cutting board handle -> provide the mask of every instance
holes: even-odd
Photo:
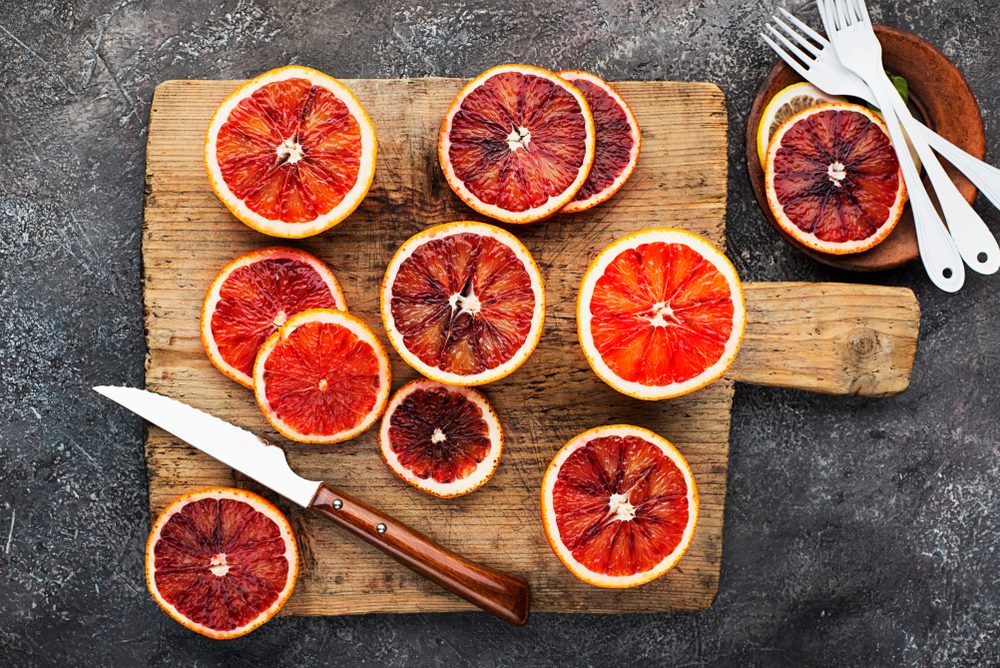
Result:
[[[468,560],[438,545],[418,531],[323,483],[319,488],[310,506],[311,510],[384,552],[412,570],[480,608],[513,625],[520,626],[527,622],[529,611],[529,590],[527,582],[520,577],[491,569]]]
[[[903,392],[909,385],[919,332],[920,308],[914,293],[907,288],[833,283],[746,283],[744,287],[748,318],[745,338],[729,375],[735,380],[753,384],[806,390],[830,394],[881,396]]]

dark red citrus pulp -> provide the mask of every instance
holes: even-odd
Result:
[[[561,540],[579,562],[594,572],[612,576],[628,576],[654,568],[678,546],[688,523],[687,486],[682,472],[658,446],[636,436],[602,436],[592,440],[572,453],[561,466],[553,490],[552,501]]]
[[[899,190],[899,163],[885,130],[861,113],[843,110],[826,110],[817,112],[794,123],[783,136],[774,158],[774,192],[787,217],[795,226],[825,242],[847,242],[870,238],[888,221]]]
[[[635,141],[629,120],[620,104],[604,90],[590,81],[581,78],[571,81],[584,95],[589,105],[594,119],[596,135],[595,160],[587,180],[573,201],[580,201],[588,199],[610,187],[630,162],[631,154]]]
[[[450,391],[443,386],[431,389],[416,389],[397,406],[390,417],[389,436],[390,445],[401,465],[421,479],[432,479],[439,483],[449,483],[468,477],[491,452],[491,444],[488,426],[479,407],[457,391]]]
[[[167,521],[154,548],[156,586],[161,596],[189,619],[217,631],[225,631],[246,625],[273,604],[286,586],[290,565],[286,556],[286,544],[274,521],[245,502],[231,499],[201,499],[189,503]]]
[[[542,206],[552,197],[563,194],[578,178],[587,156],[587,119],[581,111],[579,102],[569,91],[550,80],[536,75],[518,72],[501,72],[490,77],[465,97],[452,119],[448,157],[457,178],[480,200],[508,211],[519,212]]]
[[[396,328],[402,336],[407,349],[426,364],[454,374],[471,375],[495,368],[511,359],[527,340],[536,304],[530,278],[521,261],[509,247],[493,238],[472,233],[459,233],[424,243],[401,263],[392,286],[390,307]]]

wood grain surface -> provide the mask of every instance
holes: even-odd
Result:
[[[722,92],[711,83],[621,82],[617,87],[635,111],[643,131],[643,150],[635,173],[617,197],[591,211],[512,230],[527,244],[543,272],[547,290],[546,324],[540,345],[524,366],[509,377],[484,388],[505,426],[507,441],[499,470],[484,488],[462,499],[438,500],[405,485],[380,461],[374,428],[350,443],[331,446],[287,445],[290,463],[302,476],[323,479],[411,525],[461,555],[527,578],[533,611],[628,612],[705,609],[718,590],[733,379],[841,393],[882,394],[905,389],[915,348],[918,310],[910,290],[805,284],[747,285],[749,327],[741,356],[730,377],[687,397],[667,402],[639,402],[612,391],[589,370],[575,338],[575,295],[584,270],[599,250],[625,233],[651,226],[675,226],[696,232],[725,247],[726,115]],[[147,153],[147,188],[143,248],[148,388],[177,398],[283,444],[260,414],[250,393],[215,370],[203,353],[197,329],[201,300],[214,273],[237,254],[279,242],[254,232],[234,219],[211,192],[202,163],[203,136],[213,109],[240,81],[168,81],[157,87],[152,104]],[[649,428],[673,441],[689,460],[700,489],[701,516],[692,547],[676,568],[658,581],[629,591],[600,590],[575,579],[551,552],[540,524],[538,493],[542,475],[552,455],[573,435],[594,426],[622,421]],[[369,322],[385,341],[378,315],[378,286],[392,253],[406,238],[431,224],[478,217],[451,193],[437,164],[436,137],[441,118],[462,80],[346,80],[372,116],[380,139],[375,185],[359,209],[336,228],[318,237],[290,244],[311,251],[331,265],[344,289],[350,311]],[[298,586],[284,613],[311,615],[466,610],[472,607],[309,513],[276,499],[290,516],[300,542],[302,562]],[[211,485],[258,486],[164,432],[150,426],[146,443],[151,509],[155,514],[178,494]],[[392,352],[394,388],[413,378],[415,374]]]

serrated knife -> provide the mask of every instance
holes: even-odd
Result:
[[[525,579],[474,563],[438,545],[421,533],[323,482],[304,479],[295,473],[288,464],[283,450],[250,432],[174,399],[141,389],[116,386],[97,386],[94,390],[214,458],[381,550],[418,574],[508,623],[520,626],[527,622],[529,610],[529,590]]]

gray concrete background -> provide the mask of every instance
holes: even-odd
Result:
[[[72,2],[0,3],[0,636],[1,665],[299,665],[329,663],[352,665],[1000,665],[1000,518],[997,375],[1000,371],[998,280],[971,275],[962,293],[950,297],[931,288],[918,267],[872,277],[875,282],[914,287],[924,310],[913,386],[900,397],[882,400],[828,397],[741,386],[735,400],[721,589],[713,609],[703,613],[597,617],[539,614],[519,631],[477,614],[376,616],[320,619],[280,618],[241,640],[220,644],[192,634],[162,615],[144,589],[142,554],[148,528],[141,422],[109,409],[87,389],[97,382],[142,383],[143,351],[139,283],[144,151],[151,93],[158,82],[173,78],[241,78],[294,61],[343,77],[471,76],[496,63],[512,61],[596,71],[607,78],[710,80],[725,89],[730,117],[729,249],[743,278],[753,280],[858,280],[815,265],[777,239],[753,202],[741,158],[745,115],[754,91],[772,60],[755,36],[777,2],[702,0],[653,3],[608,1],[397,3],[332,2]],[[1000,162],[1000,85],[996,82],[1000,10],[992,0],[872,1],[875,20],[918,32],[960,65],[983,106],[992,160]],[[1000,232],[1000,213],[979,204],[989,224]],[[809,2],[786,3],[801,15],[812,15]]]

